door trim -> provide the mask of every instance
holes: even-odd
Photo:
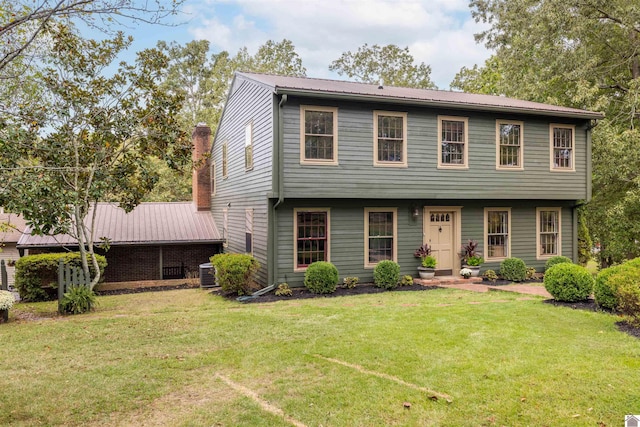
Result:
[[[429,232],[430,215],[432,211],[448,211],[454,213],[453,230],[453,240],[452,244],[454,249],[452,252],[452,257],[453,275],[455,276],[461,265],[459,257],[457,255],[457,250],[461,244],[461,222],[462,216],[461,214],[462,206],[423,206],[423,243],[428,242],[430,237]]]

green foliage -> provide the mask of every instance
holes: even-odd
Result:
[[[599,306],[609,310],[616,310],[618,306],[618,298],[616,290],[613,286],[613,283],[609,281],[611,277],[629,268],[622,265],[618,265],[613,267],[605,268],[599,272],[596,278],[594,286],[594,299]]]
[[[469,239],[466,244],[462,245],[460,250],[458,254],[460,258],[463,265],[473,266],[477,266],[481,265],[484,261],[480,252],[479,253],[477,249],[479,244],[476,240]]]
[[[259,263],[253,256],[246,254],[226,254],[217,254],[210,258],[211,263],[215,268],[216,276],[220,285],[222,290],[227,293],[236,293],[240,295],[248,294],[253,284],[253,277],[260,267]]]
[[[494,270],[489,269],[487,270],[486,270],[483,276],[488,280],[491,282],[495,282],[498,278],[498,276]]]
[[[414,58],[410,53],[407,46],[403,49],[391,44],[384,46],[375,45],[370,46],[366,43],[358,48],[357,52],[344,52],[339,59],[335,60],[330,64],[329,69],[336,72],[340,75],[347,75],[350,79],[355,77],[356,81],[373,84],[381,84],[385,86],[397,86],[430,89],[437,87],[430,79],[431,67],[422,63],[414,65]]]
[[[586,210],[583,206],[578,209],[578,264],[585,266],[592,258],[593,242],[588,230],[586,215]]]
[[[72,314],[82,314],[94,310],[97,303],[97,298],[95,293],[89,286],[81,285],[71,285],[65,293],[60,304],[61,309],[63,313]]]
[[[631,316],[633,323],[640,324],[640,269],[632,268],[627,268],[613,275],[608,279],[611,287],[616,290],[617,300],[618,303],[617,308],[621,313]]]
[[[410,275],[405,275],[401,278],[400,282],[400,286],[412,286],[414,283],[413,277]]]
[[[556,300],[560,301],[573,302],[586,300],[591,294],[594,285],[594,281],[593,277],[586,268],[578,265],[567,263],[562,263],[554,265],[545,272],[544,281],[544,285],[546,289]]]
[[[304,285],[312,292],[318,294],[326,294],[335,292],[339,278],[338,270],[331,262],[319,261],[310,264],[305,272]]]
[[[480,266],[484,261],[483,257],[482,257],[478,255],[473,255],[475,256],[468,257],[466,260],[466,265],[471,266]]]
[[[521,282],[525,280],[527,273],[527,269],[526,265],[523,260],[513,257],[511,258],[507,258],[501,262],[500,267],[500,275],[506,280],[517,282]]]
[[[350,289],[355,288],[356,286],[359,282],[359,278],[357,277],[345,277],[343,280],[343,287]]]
[[[67,265],[78,268],[82,268],[82,260],[80,254],[76,252],[68,253],[50,253],[24,256],[18,259],[15,266],[15,286],[19,293],[22,300],[29,301],[39,301],[52,300],[57,298],[58,278],[58,269],[59,261],[62,260],[65,266]],[[103,275],[107,264],[106,258],[101,255],[95,255],[99,268],[101,279],[104,279]],[[95,271],[93,265],[89,266],[91,277],[95,277]]]
[[[397,287],[400,280],[400,267],[398,263],[390,260],[385,260],[379,262],[375,267],[373,272],[374,280],[374,284],[378,287],[386,289],[393,289]]]
[[[565,256],[554,256],[550,258],[545,262],[545,271],[557,264],[564,263],[573,263],[573,261],[569,258]]]
[[[279,284],[275,292],[276,297],[277,296],[292,296],[292,291],[287,283],[282,283],[280,284]]]
[[[430,255],[426,256],[421,259],[421,263],[422,267],[429,268],[435,268],[437,264],[437,259],[433,256]]]

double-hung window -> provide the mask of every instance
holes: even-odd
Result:
[[[499,120],[496,123],[497,144],[496,149],[496,157],[497,169],[506,170],[523,170],[523,122]]]
[[[537,225],[536,229],[537,243],[537,258],[542,259],[554,256],[561,255],[561,208],[536,208]]]
[[[575,171],[575,125],[550,124],[550,152],[551,156],[550,163],[550,167],[552,171]]]
[[[484,227],[485,243],[485,252],[487,260],[497,260],[510,257],[510,246],[511,212],[511,208],[485,208],[485,223]]]
[[[407,167],[407,113],[398,112],[374,111],[374,166],[399,167]]]
[[[294,209],[294,234],[295,238],[294,257],[294,271],[303,271],[312,263],[318,261],[330,261],[330,213],[329,209]]]
[[[228,143],[225,141],[222,146],[222,176],[223,178],[227,178],[228,174]]]
[[[364,232],[365,236],[365,267],[373,267],[379,262],[385,260],[397,261],[397,208],[365,208],[365,228]]]
[[[301,137],[300,144],[300,160],[301,164],[333,165],[338,165],[338,109],[334,107],[312,106],[300,106],[300,133]]]
[[[245,125],[245,170],[249,170],[253,169],[253,122],[251,121]]]
[[[464,117],[438,116],[438,168],[453,168],[464,169],[468,168],[468,118]]]

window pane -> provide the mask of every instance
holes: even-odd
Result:
[[[314,262],[326,260],[327,238],[326,228],[327,224],[327,212],[297,212],[297,267],[304,267]]]
[[[465,164],[464,154],[465,134],[465,123],[462,121],[443,120],[441,124],[442,130],[441,140],[442,148],[442,154],[441,163],[446,164]]]
[[[521,126],[518,124],[500,124],[500,166],[519,166],[520,158],[520,144]]]
[[[572,168],[573,166],[572,162],[573,152],[572,139],[573,129],[569,128],[553,128],[553,145],[554,149],[553,158],[555,168]]]
[[[403,148],[404,142],[403,121],[403,117],[378,115],[378,161],[391,162],[403,162]]]
[[[334,145],[333,112],[327,111],[317,111],[305,110],[305,141],[304,154],[306,159],[329,160],[333,160],[334,156],[333,143]]]
[[[393,260],[394,256],[393,250],[394,234],[394,212],[369,212],[368,217],[369,227],[368,232],[369,236],[368,241],[368,263],[375,264],[383,260]]]
[[[493,258],[499,258],[508,256],[508,211],[489,211],[487,214],[487,241],[488,257]]]

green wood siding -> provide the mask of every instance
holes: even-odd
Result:
[[[217,226],[221,233],[223,228],[223,208],[228,206],[228,244],[224,251],[235,253],[245,253],[245,209],[253,209],[253,253],[262,266],[258,273],[258,280],[265,284],[267,279],[267,247],[268,211],[267,194],[272,191],[273,124],[273,96],[270,91],[260,86],[244,82],[236,82],[230,94],[223,115],[213,143],[212,159],[215,163],[216,194],[212,198],[212,213]],[[245,171],[245,126],[249,121],[253,121],[253,170]],[[222,173],[222,145],[225,141],[228,145],[228,176],[223,180]]]
[[[382,198],[421,198],[447,199],[453,197],[468,199],[510,199],[519,198],[565,200],[587,199],[587,155],[585,122],[575,122],[530,116],[485,114],[467,111],[440,110],[379,104],[343,103],[290,98],[284,108],[284,179],[285,197],[290,198],[359,198],[371,195]],[[325,105],[338,107],[338,166],[300,165],[300,105]],[[408,168],[373,167],[373,110],[404,111],[408,112]],[[468,170],[445,170],[437,168],[437,115],[469,117]],[[496,170],[496,119],[524,121],[524,171]],[[549,123],[575,124],[575,172],[550,172]]]

